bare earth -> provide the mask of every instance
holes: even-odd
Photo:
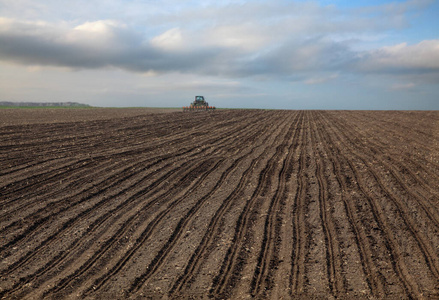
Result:
[[[76,108],[72,109],[52,108],[47,109],[43,108],[18,108],[16,109],[0,109],[0,126],[29,124],[42,123],[52,123],[67,122],[86,121],[101,120],[119,118],[127,118],[135,116],[156,113],[163,113],[181,111],[181,109],[165,108],[167,109],[155,108],[125,108],[121,109],[117,108]]]
[[[140,109],[94,110],[38,110],[0,111],[0,297],[7,299],[69,298],[88,299],[142,298],[239,299],[313,299],[342,298],[439,299],[439,112],[297,111],[227,110],[208,112],[185,113],[181,112],[154,113]]]

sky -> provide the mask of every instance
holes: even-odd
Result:
[[[439,110],[439,2],[434,0],[378,1],[321,0],[317,1],[265,0],[246,1],[116,0],[0,0],[0,101],[51,102],[76,102],[105,107],[179,107],[189,105],[196,95],[203,95],[212,106],[228,108],[408,110]]]

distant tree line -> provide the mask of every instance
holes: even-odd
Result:
[[[2,101],[4,102],[0,102],[0,106],[8,106],[29,107],[54,107],[52,106],[59,107],[90,107],[90,105],[78,103],[76,102],[14,102]]]

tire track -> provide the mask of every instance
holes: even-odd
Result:
[[[438,144],[430,144],[424,139],[432,136],[432,132],[422,130],[427,121],[418,119],[425,115],[388,112],[369,118],[366,112],[313,112],[243,111],[182,114],[86,122],[71,122],[49,125],[0,127],[0,183],[0,258],[0,298],[73,298],[132,297],[171,298],[192,297],[221,299],[239,297],[269,298],[326,297],[338,298],[363,297],[433,298],[439,295],[439,240],[434,234],[439,230],[438,191],[435,186],[439,165],[434,152]],[[408,129],[408,146],[404,147],[404,129]],[[383,125],[390,126],[391,136],[387,139]],[[397,125],[412,122],[409,128]],[[380,116],[389,116],[381,122]]]
[[[417,203],[421,206],[424,212],[434,224],[435,226],[439,228],[439,213],[434,205],[430,202],[429,198],[426,194],[427,189],[431,195],[432,194],[438,196],[438,191],[432,191],[431,186],[427,184],[424,180],[419,180],[419,177],[414,174],[410,169],[401,164],[402,163],[393,157],[387,155],[383,157],[381,156],[376,156],[371,152],[371,157],[372,156],[379,160],[380,164],[387,169],[395,180],[396,185],[400,186],[404,192],[411,198],[416,199]],[[409,187],[404,181],[403,178],[399,175],[400,171],[393,166],[397,166],[404,171],[404,175],[409,174],[414,181],[419,185],[423,188],[418,188],[414,186]],[[377,147],[381,153],[386,153],[384,147],[373,142],[369,142],[368,145],[361,149],[362,150],[371,149],[372,152],[378,152],[371,147]],[[412,161],[411,163],[415,164],[417,168],[423,168]],[[349,140],[352,145],[357,145],[351,140]],[[367,161],[363,155],[362,157],[363,161]],[[357,133],[358,137],[362,135]],[[417,193],[411,191],[414,189]]]
[[[61,226],[63,230],[50,238],[52,238],[63,233],[67,228],[74,225],[78,220],[88,216],[111,200],[122,195],[130,190],[133,186],[138,185],[147,180],[152,178],[158,174],[161,170],[156,170],[143,177],[138,181],[125,188],[114,195],[103,199],[89,208],[83,211],[77,216],[72,219],[70,219]],[[0,248],[0,253],[9,247],[16,246],[21,241],[31,236],[31,233],[51,221],[53,217],[58,215],[61,213],[66,212],[72,208],[72,206],[66,206],[55,212],[37,220],[24,231],[6,244]],[[157,163],[161,162],[161,160],[154,161],[146,167],[136,173],[129,173],[119,180],[102,189],[97,190],[97,191],[87,195],[74,204],[76,206],[91,200],[91,199],[96,197],[111,189],[117,187],[122,182],[126,181],[138,173],[140,173],[145,170],[152,167]],[[165,168],[172,166],[172,162],[162,167]],[[172,171],[167,173],[168,177],[172,175]],[[119,173],[113,176],[118,177]],[[47,240],[42,243],[47,244]],[[125,170],[131,169],[130,167]]]
[[[33,168],[37,168],[47,163],[53,162],[56,164],[55,165],[60,163],[57,161],[62,159],[55,157],[56,158],[52,157],[51,158],[47,158],[42,160],[37,161],[33,160],[26,164],[21,164],[17,166],[15,166],[15,169],[11,168],[10,165],[7,169],[5,165],[0,172],[0,178],[2,178],[2,180],[5,180],[6,175],[8,175],[8,177],[12,179],[13,178],[12,174],[20,171],[27,170]],[[7,157],[6,161],[9,165],[11,162]],[[2,182],[5,183],[4,181]]]
[[[128,187],[120,192],[116,195],[112,197],[117,197],[118,195],[122,195],[125,191],[129,190],[131,187]],[[38,248],[39,251],[36,251],[32,252],[31,257],[27,257],[30,258],[37,255],[36,254],[41,250],[41,247]],[[91,212],[96,210],[98,208],[95,206],[88,210],[88,213],[92,213]],[[64,228],[65,231],[74,224],[71,222],[69,222],[73,224],[70,224],[71,226],[67,226],[65,225],[61,228]],[[25,259],[20,265],[19,263],[20,266],[29,260],[30,259]],[[54,237],[54,235],[47,240],[46,239],[46,243],[50,238],[50,240],[55,240]],[[149,175],[149,177],[152,177],[156,175],[156,173]],[[167,174],[170,175],[175,171],[171,171]],[[81,217],[87,217],[83,213]],[[59,235],[63,232],[58,232],[58,236]],[[42,245],[46,245],[46,244],[44,241]],[[138,182],[133,185],[135,185],[139,184],[139,182]],[[114,213],[114,211],[111,211],[111,213]],[[188,151],[184,152],[187,153],[187,152]],[[170,164],[167,165],[170,166]],[[112,188],[114,186],[113,184]],[[80,217],[76,218],[79,219],[79,218]]]
[[[158,224],[170,210],[183,200],[190,190],[196,189],[213,171],[217,170],[219,166],[225,160],[218,160],[212,167],[199,177],[197,181],[193,182],[185,189],[189,190],[181,197],[172,203],[163,211],[149,224],[147,228],[136,241],[135,245],[127,252],[116,267],[110,271],[107,277],[104,277],[104,283],[120,270],[132,256],[141,246],[146,240],[151,232],[156,228]],[[52,294],[55,294],[64,288],[92,268],[95,263],[107,252],[115,245],[116,241],[126,234],[129,228],[138,218],[140,214],[135,214],[129,218],[103,247],[97,251],[89,258],[85,264],[84,264],[71,275],[62,279],[51,289],[45,292],[43,296],[46,297]],[[157,198],[143,207],[138,211],[146,211],[157,202]],[[192,166],[191,171],[200,169],[203,169],[202,165],[206,162]],[[161,197],[165,198],[170,196],[170,190]],[[213,162],[206,161],[210,164]]]
[[[413,298],[417,298],[421,296],[421,293],[418,286],[410,274],[406,265],[402,258],[402,254],[392,230],[390,227],[383,211],[382,205],[364,188],[363,189],[364,184],[349,159],[340,152],[339,150],[338,155],[346,161],[355,178],[356,185],[367,200],[372,209],[374,216],[383,232],[386,239],[387,247],[391,254],[394,270],[399,276],[408,294]],[[337,138],[343,144],[343,139],[334,131],[333,136]],[[347,147],[346,143],[344,143]]]
[[[213,194],[217,192],[222,185],[230,175],[233,170],[237,167],[239,163],[251,153],[256,149],[253,147],[250,153],[245,154],[238,159],[224,172],[222,174],[220,178],[211,191],[210,191],[198,201],[180,221],[169,239],[162,248],[146,269],[147,271],[138,276],[127,292],[128,295],[132,294],[139,290],[151,277],[158,269],[183,233],[185,228],[192,218],[201,207],[207,199],[209,199]]]
[[[397,198],[393,194],[390,190],[386,188],[379,176],[375,170],[372,164],[368,163],[366,159],[361,153],[356,150],[354,146],[350,146],[345,143],[345,145],[351,149],[353,154],[366,166],[371,173],[380,190],[386,195],[386,198],[391,200],[396,207],[400,216],[412,235],[415,239],[427,263],[427,266],[433,274],[435,278],[439,278],[439,267],[438,258],[424,234],[417,229],[412,218],[411,218],[408,210],[402,202]],[[390,245],[393,250],[393,255],[396,260],[396,267],[400,273],[404,276],[404,280],[408,287],[411,295],[417,297],[422,294],[416,282],[410,274],[409,269],[404,262],[402,258],[402,251],[399,246],[396,238],[393,233],[393,231],[388,223],[383,207],[367,189],[362,186],[366,186],[357,170],[352,163],[353,162],[348,161],[350,167],[353,171],[357,179],[359,188],[368,198],[378,217],[380,217],[382,227],[385,231],[388,237]],[[352,143],[348,135],[346,135],[344,140]]]
[[[109,218],[116,213],[135,200],[144,195],[148,192],[153,190],[153,187],[149,186],[146,190],[142,190],[120,204],[115,208],[102,215],[93,223],[89,226],[83,236],[79,237],[71,243],[75,246],[67,251],[63,251],[51,259],[46,265],[39,269],[34,273],[22,278],[9,290],[4,290],[0,292],[0,297],[2,296],[9,295],[19,290],[23,286],[45,273],[64,260],[74,248],[78,248],[82,245],[81,238],[90,234],[105,222],[108,222]],[[26,263],[40,252],[43,251],[42,247],[49,243],[56,241],[54,235],[48,238],[45,243],[41,244],[31,255],[24,260],[19,262],[20,263],[15,266],[9,268],[8,273],[2,273],[2,277],[7,274]],[[186,174],[183,178],[187,177],[190,172],[197,168],[189,168],[189,173],[186,168],[190,162],[187,162],[185,166],[184,164],[177,173],[186,172]],[[166,174],[162,176],[162,180],[156,181],[155,187],[175,173],[175,170],[171,170]],[[107,250],[114,242],[114,240],[110,240],[101,247]],[[118,233],[122,234],[130,222],[129,221],[127,226],[123,226]],[[62,227],[62,230],[67,230],[67,228],[71,227],[71,224],[67,224]],[[156,201],[147,202],[145,209],[149,205],[153,205]],[[96,209],[90,209],[87,213],[94,211]],[[95,253],[94,255],[100,255]]]
[[[381,132],[381,136],[386,136],[386,141],[383,141],[378,138],[367,138],[363,136],[358,141],[367,140],[367,146],[375,157],[377,155],[381,157],[384,162],[386,159],[393,164],[397,164],[402,167],[404,171],[412,175],[418,184],[422,185],[424,189],[437,196],[439,195],[437,189],[432,189],[427,180],[439,180],[438,172],[439,168],[436,164],[435,170],[430,169],[425,166],[433,166],[432,161],[428,160],[423,156],[419,157],[417,151],[408,152],[408,145],[416,146],[418,144],[409,143],[407,140],[411,135],[404,131],[404,136],[395,132],[395,134],[390,134],[383,132],[383,127],[378,126],[373,122],[369,122],[362,125],[362,126],[366,126],[375,132]],[[425,175],[425,177],[413,173],[412,169],[422,171]],[[356,132],[360,132],[361,128],[358,125],[350,123],[356,128]],[[404,165],[400,165],[404,162],[411,164],[407,169]],[[429,148],[425,151],[434,151]],[[369,113],[371,119],[374,115]],[[401,152],[401,148],[406,150]],[[399,136],[398,138],[394,138],[394,136]],[[379,123],[378,119],[375,123]],[[398,122],[395,126],[399,126]]]
[[[2,197],[5,197],[11,194],[15,194],[19,192],[22,195],[24,195],[24,191],[29,191],[33,192],[36,188],[55,182],[59,182],[58,177],[68,177],[72,171],[74,172],[89,168],[96,166],[96,164],[104,158],[91,160],[89,159],[83,159],[78,161],[70,162],[66,165],[56,169],[52,170],[39,174],[32,175],[21,180],[13,182],[5,186],[1,187],[2,191]],[[2,207],[10,204],[16,199],[12,199],[12,200],[2,203]],[[39,186],[35,187],[35,182],[39,184]]]
[[[401,217],[405,220],[405,224],[409,227],[412,233],[417,239],[422,249],[431,248],[427,252],[432,253],[431,247],[428,246],[427,238],[418,230],[406,204],[397,197],[391,189],[386,187],[373,164],[358,150],[358,146],[353,142],[349,136],[345,135],[345,140],[353,146],[348,146],[354,151],[353,153],[368,169],[378,185],[380,189],[395,205],[400,213]],[[427,215],[434,225],[438,227],[437,215],[426,207],[425,203],[427,199],[421,199],[410,191],[410,189],[405,185],[404,181],[392,165],[388,163],[383,159],[378,158],[380,166],[384,167],[387,172],[394,180],[395,184],[404,189],[404,192],[411,197],[409,198],[415,199],[426,215]],[[439,275],[437,263],[434,270],[435,276]],[[430,257],[429,261],[434,261]],[[363,151],[365,148],[361,148]]]
[[[65,170],[70,171],[74,165],[79,165],[81,166],[85,163],[90,162],[97,162],[107,160],[108,156],[103,154],[99,155],[95,154],[92,159],[88,158],[77,161],[65,166],[63,166],[57,169],[52,169],[46,172],[35,174],[20,181],[13,182],[11,190],[15,193],[20,191],[23,196],[23,190],[29,190],[33,193],[37,187],[42,186],[47,186],[49,180],[55,178],[55,182],[57,177],[64,175],[63,177],[67,177],[70,175],[62,172]],[[146,148],[142,148],[133,150],[132,147],[127,151],[132,152],[136,154],[142,151],[150,151],[159,147],[170,146],[174,144],[183,142],[185,140],[171,140],[171,144],[169,140],[164,141],[162,140],[158,143],[154,143]],[[131,154],[119,149],[117,156]],[[8,195],[7,188],[8,190],[8,186],[3,186],[3,194],[4,196]],[[39,186],[34,186],[36,185],[31,182],[39,180]],[[184,138],[186,141],[191,137],[186,134]],[[138,136],[136,138],[144,138]],[[55,149],[59,147],[55,145]],[[137,144],[136,147],[140,147]],[[20,188],[17,186],[23,186]]]
[[[236,189],[230,194],[227,197],[222,203],[220,207],[216,212],[214,216],[211,220],[207,228],[207,232],[203,237],[201,242],[190,259],[183,273],[176,281],[169,294],[172,297],[179,293],[181,289],[193,279],[197,269],[200,265],[200,261],[205,254],[206,251],[210,246],[216,233],[218,224],[235,199],[240,196],[247,184],[250,178],[251,172],[259,161],[266,155],[269,148],[267,147],[259,156],[252,160],[248,168],[244,171]],[[297,124],[298,115],[292,124]]]
[[[94,285],[88,288],[86,294],[88,294],[92,291],[98,290],[112,277],[116,275],[119,270],[124,266],[129,259],[133,256],[134,252],[138,250],[146,240],[155,227],[153,227],[148,230],[142,233],[144,239],[135,244],[139,244],[134,251],[130,252],[111,269],[110,272],[102,276],[97,280],[95,280]],[[153,222],[153,224],[157,224],[168,212],[180,202],[180,199],[172,203],[172,205],[169,208],[156,218]],[[240,161],[246,157],[244,156],[240,157],[234,162],[234,166],[237,166]],[[247,139],[242,142],[243,145],[247,144]],[[252,151],[247,155],[250,155],[256,149],[252,149]],[[263,132],[267,126],[265,128],[257,131]],[[253,127],[251,127],[250,132],[253,132]],[[148,224],[148,228],[149,228],[152,223]],[[186,193],[182,198],[186,197],[187,195]],[[211,226],[209,226],[209,229],[214,228]],[[153,276],[151,274],[149,277]],[[240,148],[239,146],[236,148]]]
[[[309,123],[308,114],[305,114],[304,118],[302,140],[300,145],[301,149],[300,152],[297,179],[298,178],[293,210],[293,242],[294,244],[291,256],[292,262],[290,278],[290,284],[291,288],[290,292],[292,297],[295,295],[303,293],[304,289],[305,264],[305,229],[304,202],[307,190],[307,179],[305,175],[306,162],[305,161],[306,158],[305,147],[308,135]]]
[[[423,118],[430,121],[426,122],[419,117],[415,118],[412,114],[405,112],[397,112],[398,114],[394,112],[381,112],[385,115],[380,119],[374,115],[364,113],[361,115],[368,117],[369,125],[376,130],[383,132],[385,128],[388,138],[394,141],[399,141],[403,140],[405,143],[415,145],[425,151],[439,151],[439,147],[432,145],[431,140],[433,136],[425,131],[425,128],[432,124],[432,115],[426,116]],[[405,125],[402,121],[405,117],[410,120],[410,126]],[[404,115],[402,119],[397,117],[400,114]],[[420,124],[418,124],[419,121],[424,121]],[[387,144],[394,144],[388,142],[387,140]]]
[[[147,147],[142,147],[133,151],[132,147],[124,151],[123,148],[117,147],[119,152],[115,154],[111,154],[112,156],[119,155],[127,155],[131,152],[136,151],[132,154],[136,154],[140,151],[149,151],[158,147],[162,147],[167,145],[170,141],[174,144],[177,143],[181,143],[183,140],[176,138],[181,137],[185,139],[191,138],[192,135],[189,135],[184,131],[185,127],[183,126],[179,126],[173,125],[178,128],[175,134],[171,128],[167,130],[173,133],[167,137],[163,136],[151,143],[151,141],[138,143],[138,142],[135,143],[135,147],[147,143]],[[208,125],[216,131],[224,127],[229,130],[237,130],[234,125],[239,124],[237,125],[243,126],[239,122],[243,116],[241,116],[238,120],[232,121],[225,121],[219,122],[214,125]],[[131,138],[131,140],[127,139],[122,140],[121,143],[130,145],[133,144],[132,140],[141,140],[145,139],[145,135],[141,135],[137,134]],[[94,157],[104,158],[105,157],[109,157],[107,153],[104,154],[94,153]],[[114,137],[110,135],[106,138],[111,138],[113,141]],[[36,153],[36,149],[28,152]],[[43,144],[46,145],[51,142],[49,141]],[[57,148],[61,145],[55,145],[55,148]],[[47,157],[47,150],[46,152],[44,157]],[[157,126],[152,125],[154,129]],[[97,139],[102,139],[102,137],[98,137]],[[196,136],[200,136],[198,132]],[[94,144],[91,142],[89,141],[90,144]],[[261,114],[257,115],[261,117]],[[203,135],[207,135],[204,132]],[[195,124],[193,127],[196,128]],[[111,142],[114,144],[114,141]]]
[[[113,145],[125,145],[127,142],[130,146],[135,139],[137,147],[139,144],[139,139],[141,144],[145,144],[144,139],[154,133],[154,136],[161,137],[152,143],[155,147],[157,142],[164,139],[165,135],[156,135],[161,130],[157,130],[157,125],[164,124],[170,124],[166,119],[160,123],[152,123],[148,125],[150,129],[146,129],[147,134],[143,134],[144,130],[140,132],[134,132],[127,136],[122,137],[115,135],[114,130],[112,131],[111,127],[103,125],[96,128],[90,128],[91,121],[83,124],[82,123],[80,128],[75,128],[75,138],[82,134],[77,131],[85,132],[86,136],[80,138],[84,140],[88,145],[97,146],[94,144],[103,144],[100,141],[104,138],[109,148]],[[52,147],[56,150],[65,146],[61,143],[56,143],[54,139],[58,132],[60,132],[65,135],[62,128],[57,127],[53,129],[53,133],[47,136],[45,142],[38,142],[45,148],[43,149],[38,148],[34,149],[30,148],[31,144],[27,147],[22,143],[16,142],[20,155],[23,151],[25,147],[25,151],[33,156],[37,153],[45,152],[45,157],[49,156],[48,146]],[[177,135],[181,135],[183,129],[197,126],[200,122],[206,121],[202,118],[198,116],[198,120],[187,118],[186,122],[190,122],[189,126],[184,124],[174,123],[165,127],[172,138],[175,134],[173,133],[177,131]],[[44,129],[48,126],[39,126],[42,128],[30,129],[30,132],[25,136],[21,136],[19,141],[33,139],[35,135],[38,137],[40,132],[45,132]],[[208,128],[212,126],[223,126],[227,125],[230,129],[234,125],[230,122],[218,122],[215,125],[207,124]],[[119,124],[123,125],[130,122],[135,122],[135,119],[128,119]],[[103,129],[107,130],[105,134],[96,132],[99,129]],[[11,152],[8,150],[8,158],[11,159]],[[242,116],[233,121],[233,122],[237,122]],[[149,138],[147,143],[151,143],[151,138]],[[85,148],[84,145],[80,145],[80,148]],[[183,133],[187,138],[187,133],[183,132]],[[119,146],[115,148],[121,148]]]
[[[278,175],[279,179],[279,185],[272,199],[268,210],[264,228],[263,242],[251,285],[251,293],[253,297],[259,296],[261,292],[267,293],[273,286],[272,277],[273,270],[276,269],[278,262],[277,254],[278,250],[277,242],[280,242],[279,232],[279,225],[282,211],[280,205],[281,199],[285,196],[287,177],[291,172],[292,162],[294,157],[297,140],[301,133],[299,128],[303,128],[303,112],[301,112],[288,131],[287,136],[292,136],[292,138],[286,143],[284,145],[287,154],[283,161],[281,169]],[[298,126],[299,122],[302,122],[302,126]]]
[[[329,286],[332,296],[337,297],[345,293],[346,292],[343,283],[341,264],[342,265],[341,259],[340,246],[337,237],[336,226],[329,210],[329,205],[328,192],[329,192],[327,180],[323,171],[324,167],[321,160],[324,156],[321,150],[318,150],[317,143],[319,141],[317,137],[317,129],[314,121],[310,130],[312,147],[315,152],[316,169],[315,174],[318,182],[319,190],[319,202],[321,225],[323,229],[325,238],[326,254],[327,274],[329,282]],[[315,120],[315,115],[313,119]]]
[[[92,183],[95,178],[105,178],[106,174],[110,173],[115,169],[117,170],[122,168],[118,162],[112,161],[105,161],[101,164],[93,163],[91,168],[84,167],[85,169],[76,170],[68,175],[70,180],[62,182],[58,181],[44,186],[44,189],[50,191],[44,194],[43,198],[38,190],[26,195],[21,195],[19,196],[28,200],[26,201],[16,203],[15,199],[10,201],[8,207],[3,207],[3,211],[0,215],[0,220],[10,215],[20,215],[21,219],[12,222],[8,225],[4,224],[0,230],[0,234],[4,234],[4,230],[9,230],[15,226],[22,226],[23,220],[24,219],[28,220],[36,215],[40,216],[40,213],[44,210],[40,208],[36,213],[35,210],[38,206],[44,205],[46,209],[49,204],[52,210],[56,210],[58,206],[63,204],[65,197],[62,196],[68,191],[72,191],[82,187],[82,190],[71,197],[77,196],[80,193],[84,194],[92,190],[94,186]],[[26,209],[33,210],[35,211],[32,213],[27,213]],[[90,187],[84,188],[87,184]]]
[[[145,160],[147,161],[139,162],[137,161],[135,166],[134,167],[141,165],[149,161],[150,160]],[[29,205],[33,203],[32,201],[27,201],[24,205],[28,206]],[[35,190],[35,188],[36,187],[32,186],[32,190]],[[59,193],[62,191],[55,191]],[[240,128],[240,130],[243,130],[243,128]],[[45,196],[48,197],[49,197],[49,195]],[[171,157],[173,156],[169,156],[167,157]],[[22,208],[24,207],[20,207],[18,208]],[[44,187],[47,188],[47,186]],[[51,205],[53,205],[52,202]],[[102,167],[101,165],[100,167]],[[22,194],[21,196],[23,196]],[[52,196],[51,198],[53,198]]]
[[[71,208],[71,204],[70,207],[65,207],[60,211],[55,211],[50,215],[38,220],[38,224],[35,224],[30,227],[32,231],[33,231],[45,224],[49,220],[51,216],[57,215],[62,212],[66,211]],[[160,161],[171,158],[175,158],[179,156],[184,155],[188,153],[197,149],[197,147],[192,147],[189,151],[182,151],[181,155],[169,154],[157,159]],[[16,244],[20,240],[26,236],[29,236],[29,230],[26,231],[7,244],[8,247]],[[112,188],[118,185],[126,179],[126,180],[132,177],[138,173],[145,169],[151,168],[154,164],[151,164],[145,168],[141,169],[127,178],[123,178],[123,181],[119,180],[117,183],[113,184],[104,190]],[[98,195],[96,193],[91,195],[87,195],[86,199],[82,198],[80,202],[76,203],[77,205],[89,200],[93,197]],[[231,137],[228,133],[223,136],[226,142],[232,140],[233,134]],[[137,162],[134,167],[139,167],[143,164],[151,159],[141,162]],[[130,170],[131,166],[126,168],[126,170]],[[3,249],[3,248],[7,246],[0,248],[0,253]],[[117,179],[118,174],[114,175]],[[215,138],[215,141],[221,140]],[[53,212],[53,203],[51,209]],[[100,190],[98,194],[102,194]],[[136,183],[137,184],[141,183],[141,181]],[[199,155],[201,153],[195,153]],[[182,148],[184,150],[188,150],[186,149]]]
[[[251,212],[255,203],[256,199],[267,187],[268,178],[272,175],[276,164],[281,153],[282,148],[279,144],[278,140],[284,141],[286,138],[286,134],[279,133],[281,134],[277,134],[275,142],[273,144],[276,148],[275,152],[269,160],[259,176],[258,184],[250,199],[246,204],[238,219],[235,232],[231,246],[228,250],[225,258],[222,264],[221,269],[218,275],[214,280],[210,293],[211,297],[220,298],[224,297],[226,293],[225,288],[231,286],[230,282],[232,279],[238,265],[244,262],[238,262],[238,260],[242,260],[240,253],[243,239],[248,230],[249,223]]]
[[[193,192],[194,188],[192,189],[179,198],[169,205],[167,209],[163,211],[149,224],[145,231],[142,232],[141,238],[136,241],[135,246],[131,250],[124,254],[123,258],[117,262],[117,263],[111,270],[94,281],[93,286],[88,288],[85,294],[89,294],[98,290],[107,282],[121,270],[131,258],[134,254],[137,251],[141,248],[154,229],[156,228],[158,223],[175,207],[184,199],[191,193]],[[245,158],[245,155],[235,161],[234,166],[238,165],[239,161]],[[199,181],[203,182],[206,177]],[[251,152],[255,151],[252,148]],[[244,145],[246,142],[244,139]],[[153,275],[151,274],[149,277]]]
[[[57,258],[56,260],[56,264],[57,263],[61,260]],[[245,142],[245,139],[241,140],[244,142]],[[92,226],[93,228],[97,226],[95,223],[96,226]],[[229,138],[226,140],[231,140]],[[172,173],[172,172],[173,171],[169,172]],[[158,181],[161,182],[161,180]],[[91,230],[87,230],[89,231]],[[86,232],[88,233],[90,232]]]
[[[322,123],[321,115],[320,116],[317,121],[316,128],[318,129],[316,133],[319,139],[323,141],[322,145],[325,148],[331,163],[338,182],[343,193],[341,195],[349,221],[351,225],[359,251],[364,272],[370,289],[375,297],[380,297],[385,294],[384,287],[382,283],[379,279],[378,271],[372,260],[373,255],[370,247],[364,227],[361,226],[361,222],[354,205],[346,196],[347,191],[349,190],[346,182],[346,178],[340,164],[339,160],[343,158],[338,149],[334,148],[335,142],[331,139],[332,135],[328,131],[333,125],[326,123]],[[326,132],[323,132],[323,128],[327,128]]]

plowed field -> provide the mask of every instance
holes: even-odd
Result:
[[[64,298],[94,299],[135,298],[254,298],[258,299],[321,298],[439,298],[439,112],[287,111],[239,110],[189,113],[125,114],[119,116],[112,110],[111,119],[103,117],[81,119],[81,113],[54,123],[52,111],[44,123],[41,118],[34,124],[19,123],[15,113],[11,121],[4,113],[0,132],[0,296],[7,299]]]

